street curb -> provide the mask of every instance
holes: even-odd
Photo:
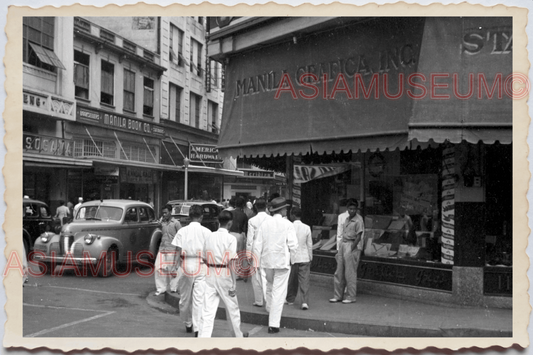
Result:
[[[512,331],[502,331],[486,329],[466,328],[422,328],[402,326],[373,324],[352,322],[334,321],[326,321],[317,319],[303,318],[288,316],[282,316],[280,324],[281,328],[287,328],[307,331],[312,330],[316,332],[339,333],[349,335],[384,337],[512,337]],[[265,309],[263,312],[253,312],[241,310],[241,322],[265,326],[268,326],[268,314]],[[169,306],[179,308],[179,298],[172,294],[165,294],[165,300]],[[216,319],[226,320],[226,311],[224,307],[219,307],[216,314]]]
[[[152,292],[147,295],[146,300],[149,306],[163,312],[171,314],[179,314],[179,307],[175,307],[167,301],[167,293],[165,293],[163,297],[163,295],[156,296],[155,293],[156,292]],[[179,298],[178,301],[179,303]]]

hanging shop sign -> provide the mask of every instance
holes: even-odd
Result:
[[[247,178],[253,178],[272,179],[275,177],[273,171],[267,171],[248,169],[239,169],[244,172],[244,177]]]
[[[76,119],[77,121],[89,123],[107,128],[115,129],[132,133],[138,133],[150,136],[155,136],[160,137],[165,135],[165,131],[163,127],[155,125],[152,123],[143,121],[112,113],[90,109],[83,107],[78,107],[76,110]]]
[[[218,149],[215,145],[196,143],[189,143],[189,153],[190,161],[197,163],[221,163],[223,162],[218,153]]]
[[[294,177],[294,183],[305,183],[316,179],[323,178],[340,174],[347,171],[351,169],[352,165],[351,164],[333,165],[301,165],[295,164],[293,169]]]
[[[132,167],[125,167],[120,169],[120,181],[125,183],[146,184],[151,184],[156,182],[154,178],[152,170]]]
[[[24,90],[23,93],[23,108],[24,110],[42,114],[62,119],[73,121],[75,120],[75,108],[76,106],[74,102],[60,97],[38,93],[35,93]]]
[[[29,134],[23,133],[23,148],[25,152],[29,152],[33,153],[49,155],[69,157],[73,156],[74,141],[69,139],[65,139],[54,137],[49,137]]]

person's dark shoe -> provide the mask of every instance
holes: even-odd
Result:
[[[334,298],[330,299],[329,298],[329,302],[332,303],[341,302],[341,300]]]
[[[186,332],[188,333],[192,333],[193,331],[193,327],[192,325],[190,326],[186,326]]]
[[[244,278],[244,282],[247,283],[248,279],[249,278]]]
[[[271,334],[275,333],[279,333],[280,329],[277,327],[268,327],[268,333]]]
[[[198,337],[198,331],[195,332],[195,337]]]
[[[244,338],[248,338],[249,337],[249,333],[248,332],[244,332],[243,335]]]

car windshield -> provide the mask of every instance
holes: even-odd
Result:
[[[76,219],[97,220],[114,220],[118,221],[121,220],[123,210],[121,208],[108,206],[82,206],[78,212]]]
[[[172,215],[189,215],[189,210],[191,206],[182,204],[180,205],[175,205],[173,208]]]

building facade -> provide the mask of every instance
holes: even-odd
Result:
[[[121,17],[119,22],[115,17],[24,17],[23,113],[24,151],[23,194],[49,203],[54,212],[60,201],[75,203],[80,196],[86,199],[127,198],[150,201],[158,207],[170,199],[183,198],[186,174],[190,174],[189,197],[197,197],[206,190],[210,198],[218,199],[222,197],[224,176],[243,175],[233,170],[223,168],[223,161],[217,157],[216,146],[221,118],[222,94],[220,83],[220,66],[208,60],[206,55],[204,19],[200,17]]]
[[[218,147],[222,156],[243,157],[265,167],[274,166],[288,177],[287,197],[302,208],[304,222],[312,226],[315,243],[312,272],[332,275],[336,268],[335,253],[337,216],[345,210],[347,198],[357,198],[365,223],[364,253],[358,273],[360,289],[378,293],[385,292],[424,300],[466,305],[512,307],[513,204],[512,147],[512,95],[506,94],[503,84],[512,74],[512,18],[362,18],[296,17],[292,18],[240,17],[211,19],[212,28],[209,39],[209,55],[225,64],[226,92],[223,121]]]

